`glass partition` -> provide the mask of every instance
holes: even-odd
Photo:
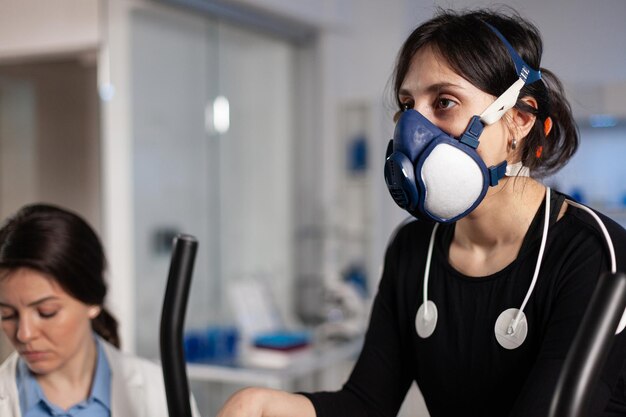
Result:
[[[196,235],[199,245],[186,322],[188,328],[228,323],[231,319],[227,298],[228,282],[257,276],[268,279],[282,308],[287,308],[292,279],[292,181],[293,121],[294,47],[289,42],[189,13],[162,13],[150,10],[134,12],[132,23],[132,49],[133,176],[136,290],[137,350],[142,356],[158,356],[158,325],[169,260],[171,237],[180,232]]]

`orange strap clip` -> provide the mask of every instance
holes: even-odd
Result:
[[[546,137],[547,137],[551,130],[553,125],[552,119],[549,117],[547,117],[544,121],[544,133]]]
[[[548,136],[552,128],[553,124],[551,117],[547,117],[544,121],[544,133],[546,137]],[[536,158],[540,158],[542,154],[543,148],[543,146],[537,146],[535,154]]]

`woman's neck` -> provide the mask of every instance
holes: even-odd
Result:
[[[37,379],[42,389],[49,401],[63,409],[67,409],[76,404],[84,400],[89,397],[97,363],[97,346],[94,338],[89,337],[71,359],[61,368],[55,371],[45,375],[37,376]]]
[[[461,272],[471,276],[485,276],[499,271],[515,259],[528,229],[545,196],[545,187],[535,180],[525,177],[504,179],[498,187],[491,189],[481,204],[469,215],[457,222],[453,239],[450,249],[450,263]]]

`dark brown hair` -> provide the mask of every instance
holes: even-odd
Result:
[[[88,305],[97,305],[101,307],[101,313],[91,322],[95,332],[116,347],[120,345],[116,320],[103,306],[107,290],[104,275],[106,260],[102,244],[93,229],[78,215],[62,208],[44,204],[26,205],[7,220],[0,230],[0,269],[9,271],[21,268],[30,268],[46,274],[54,279],[69,295]]]
[[[541,177],[554,173],[564,166],[577,149],[579,141],[578,132],[560,81],[551,71],[540,67],[543,45],[538,29],[511,9],[507,8],[500,11],[485,9],[466,12],[439,10],[435,17],[416,28],[406,40],[399,53],[392,81],[397,105],[402,109],[398,94],[413,57],[417,51],[426,46],[432,47],[434,51],[444,58],[454,71],[481,90],[496,97],[500,95],[519,78],[512,60],[504,44],[485,23],[488,23],[498,29],[529,66],[541,70],[542,80],[523,87],[515,107],[519,110],[537,115],[534,126],[521,144],[521,159],[524,165],[529,167],[534,177]],[[525,97],[533,97],[538,103],[537,110],[520,100]],[[544,122],[550,116],[553,126],[546,138],[544,131]]]

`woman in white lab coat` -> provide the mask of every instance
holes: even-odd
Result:
[[[16,417],[29,415],[52,416],[64,411],[73,416],[168,416],[168,411],[161,367],[146,360],[120,352],[116,321],[103,306],[106,293],[106,285],[103,277],[106,263],[103,248],[96,234],[80,216],[59,207],[39,204],[24,207],[0,228],[0,312],[3,330],[16,350],[0,367],[0,416]],[[200,415],[193,403],[194,416]]]

